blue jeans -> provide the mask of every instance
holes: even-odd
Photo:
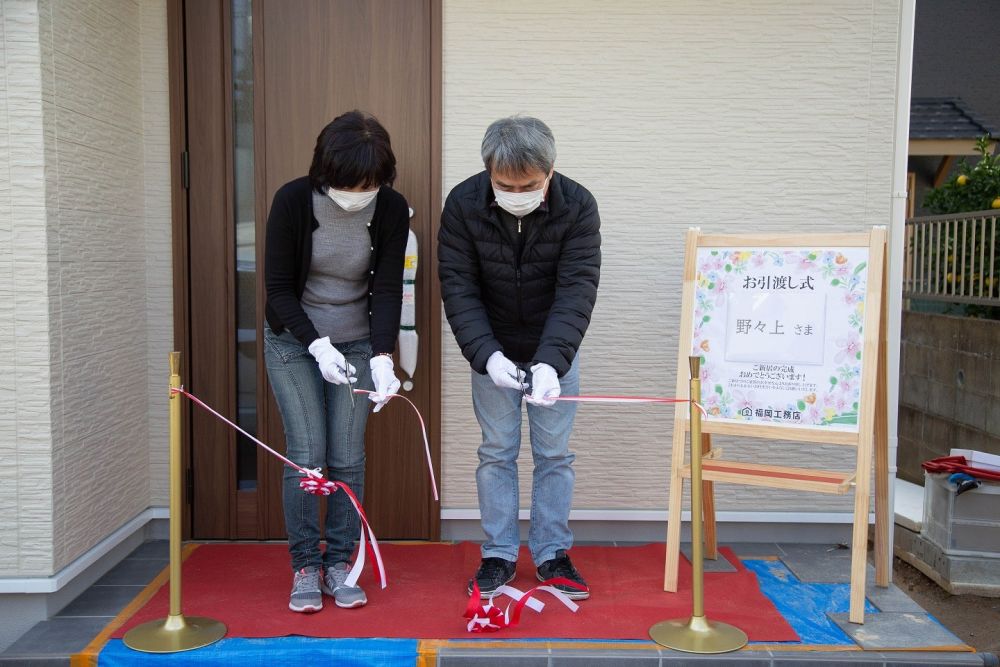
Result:
[[[286,440],[286,457],[304,468],[325,468],[328,478],[346,483],[362,502],[365,471],[365,453],[364,432],[371,404],[366,395],[355,395],[354,406],[347,386],[328,383],[323,378],[313,356],[288,330],[277,336],[266,326],[264,330],[265,358],[268,375],[282,418]],[[358,516],[346,494],[340,490],[328,496],[324,532],[327,546],[325,555],[321,555],[318,515],[320,496],[304,493],[299,486],[301,473],[286,465],[284,469],[282,491],[284,515],[293,570],[308,566],[331,565],[350,560],[360,528]],[[357,388],[373,390],[369,362],[371,355],[370,340],[362,340],[334,345],[357,370]]]
[[[478,451],[479,461],[476,476],[482,527],[486,535],[482,550],[482,557],[498,557],[516,562],[520,541],[518,521],[519,501],[517,462],[521,443],[522,397],[520,391],[498,388],[488,376],[473,372],[471,385],[474,410],[482,430],[483,439]],[[572,466],[575,455],[567,448],[578,404],[571,402],[557,402],[553,407],[544,407],[525,403],[529,424],[533,463],[532,492],[528,545],[533,561],[538,565],[555,557],[557,549],[570,549],[573,539],[569,521],[575,475]],[[577,356],[565,376],[560,379],[562,395],[579,394],[579,365]],[[519,367],[527,371],[530,380],[530,363],[517,363]]]

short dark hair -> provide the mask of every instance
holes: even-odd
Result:
[[[367,188],[384,185],[392,185],[396,176],[396,159],[391,148],[389,134],[376,118],[362,111],[354,110],[337,117],[322,130],[317,138],[309,174],[310,182],[316,191],[323,192],[329,187],[340,189],[362,186]]]

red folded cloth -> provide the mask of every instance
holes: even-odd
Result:
[[[980,468],[969,466],[966,457],[962,456],[944,456],[922,463],[923,470],[933,473],[951,473],[962,472],[982,480],[1000,481],[1000,473]]]

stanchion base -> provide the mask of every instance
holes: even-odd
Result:
[[[131,629],[123,638],[125,645],[134,650],[150,653],[171,653],[197,649],[211,644],[223,638],[227,632],[226,625],[213,619],[204,617],[188,617],[177,615],[148,622]]]
[[[709,621],[705,616],[679,619],[660,622],[650,627],[649,636],[658,644],[679,651],[702,654],[710,654],[734,651],[746,645],[748,641],[747,635],[740,629],[725,623]]]

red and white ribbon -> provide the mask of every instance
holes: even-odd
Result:
[[[619,404],[636,403],[652,403],[671,404],[692,402],[699,410],[703,416],[707,416],[707,413],[702,405],[687,398],[660,397],[638,396],[607,395],[580,395],[576,396],[560,396],[549,400],[578,402],[583,403],[615,403]]]
[[[555,585],[564,585],[583,590],[583,586],[566,578],[554,578],[545,581],[524,593],[513,586],[500,586],[484,606],[481,600],[480,591],[477,584],[473,581],[473,590],[463,617],[469,619],[466,630],[472,633],[495,632],[508,627],[514,627],[519,623],[521,613],[526,606],[540,613],[546,605],[533,597],[536,593],[543,591],[551,594],[574,613],[579,609],[578,605],[562,592],[557,589]],[[500,595],[505,595],[515,600],[502,610],[494,604],[494,599]]]
[[[426,461],[432,487],[433,496],[435,501],[439,501],[439,495],[434,472],[433,464],[426,425],[421,413],[415,404],[408,398],[400,394],[390,394],[386,396],[387,400],[397,398],[401,398],[408,403],[416,414],[420,424],[422,433],[425,450]],[[361,389],[353,389],[354,393],[359,394],[364,394],[373,395],[377,392]]]
[[[380,586],[384,589],[387,585],[386,573],[377,540],[360,503],[351,489],[345,483],[326,479],[318,470],[308,469],[298,465],[246,431],[192,394],[181,388],[171,388],[170,391],[184,396],[245,436],[262,448],[286,464],[304,475],[298,484],[304,492],[316,495],[327,496],[339,489],[347,494],[361,521],[360,541],[358,554],[345,582],[347,586],[355,586],[365,565],[366,546],[376,564],[376,573]]]

